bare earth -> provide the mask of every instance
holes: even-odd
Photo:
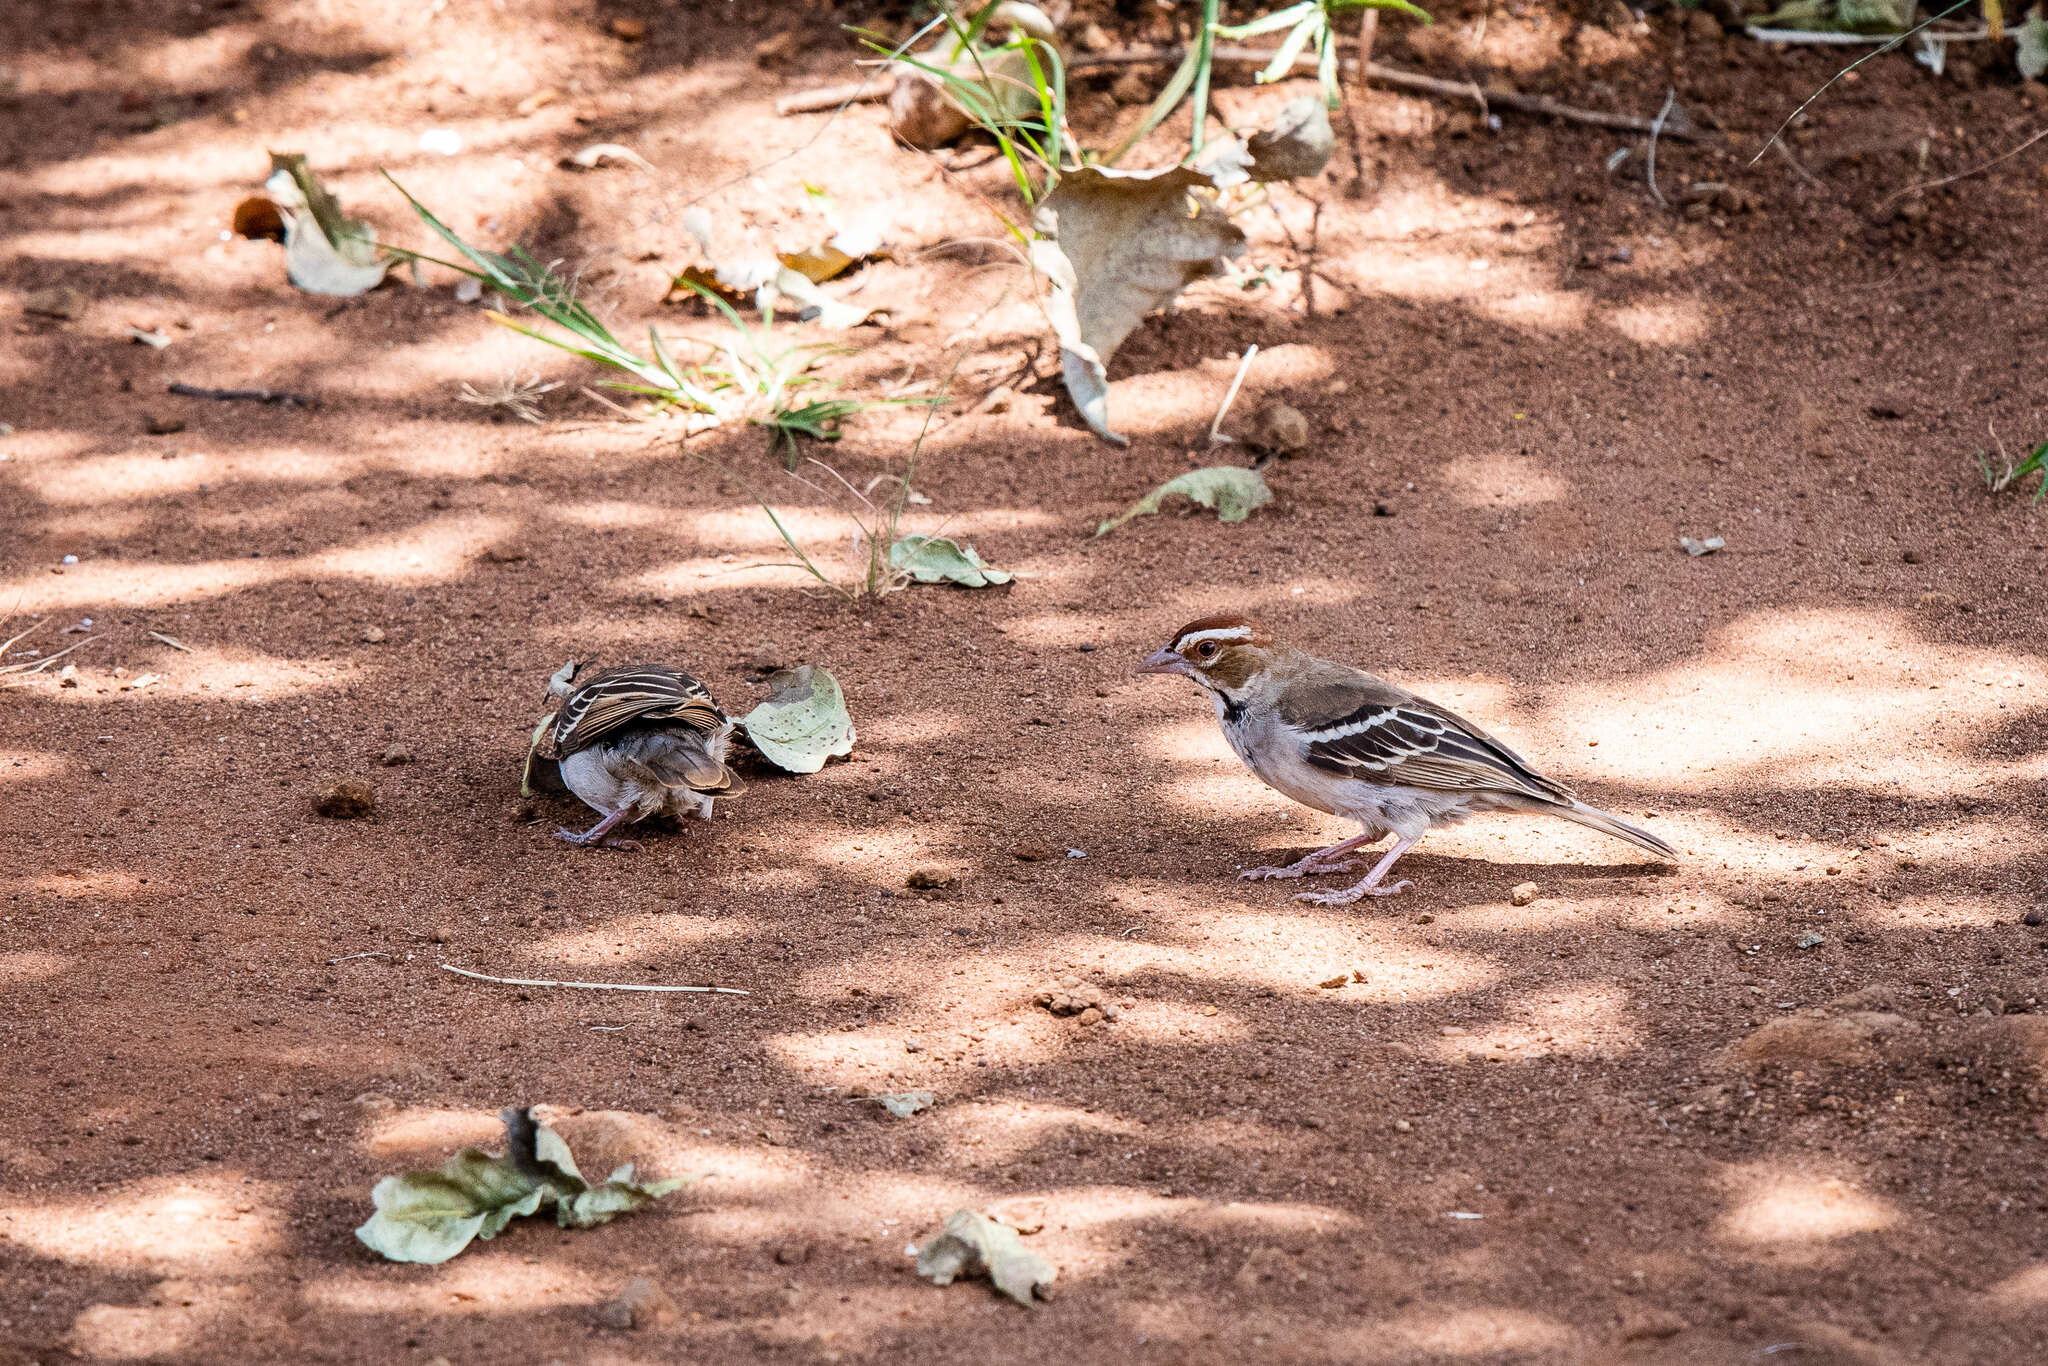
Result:
[[[2039,125],[2044,104],[1959,47],[1940,82],[1899,54],[1869,64],[1787,139],[1808,176],[1754,150],[1835,62],[1677,23],[1443,8],[1435,29],[1382,25],[1383,59],[1647,114],[1669,86],[1721,131],[1657,148],[1664,213],[1642,183],[1643,139],[1373,91],[1363,102],[1365,186],[1346,143],[1322,178],[1241,215],[1271,288],[1207,282],[1131,337],[1112,370],[1127,453],[1097,443],[1065,404],[1030,284],[985,205],[1017,212],[985,147],[922,156],[891,146],[878,108],[778,120],[776,95],[849,77],[855,12],[773,7],[797,42],[757,63],[768,6],[276,0],[30,5],[0,14],[0,499],[0,612],[43,650],[91,642],[0,698],[0,1362],[877,1362],[2018,1363],[2048,1341],[2048,928],[2048,801],[2043,511],[1983,493],[1970,453],[2044,437],[2041,149],[1921,197],[1898,192],[1997,157]],[[819,231],[804,185],[885,217],[898,251],[830,290],[893,313],[856,333],[825,368],[859,394],[947,381],[905,529],[959,533],[1022,580],[1002,591],[920,588],[850,607],[790,570],[751,488],[837,573],[852,568],[845,516],[779,471],[759,430],[625,421],[579,394],[590,368],[494,326],[435,269],[349,302],[295,292],[273,243],[219,239],[271,150],[300,150],[387,240],[426,245],[381,165],[468,235],[565,259],[627,338],[712,324],[659,301],[694,202],[734,245]],[[1434,834],[1401,868],[1418,886],[1390,901],[1324,911],[1233,876],[1346,833],[1255,784],[1187,685],[1130,673],[1183,620],[1229,610],[1435,696],[1686,854],[1675,869],[1568,824],[1501,817]],[[573,655],[684,664],[740,713],[778,663],[829,664],[861,728],[855,757],[804,780],[759,771],[713,825],[652,831],[644,854],[569,849],[550,832],[594,817],[564,797],[520,802],[517,765],[548,674]],[[552,1103],[585,1168],[700,1178],[659,1206],[588,1233],[530,1220],[436,1268],[381,1263],[352,1237],[377,1177],[495,1138],[502,1105]],[[1267,469],[1277,499],[1240,526],[1171,511],[1091,541],[1093,522],[1211,454],[1206,427],[1247,342],[1262,347],[1231,425],[1282,399],[1308,415],[1309,449]],[[1027,1312],[976,1285],[919,1282],[904,1251],[961,1206],[1009,1217],[1060,1270],[1053,1300]],[[856,486],[904,466],[919,410],[863,414],[823,457]],[[458,979],[442,962],[498,975],[739,986],[746,998],[521,989]],[[527,373],[562,381],[535,427],[456,398]],[[1099,987],[1116,1021],[1054,1017],[1031,998],[1059,978]],[[673,1303],[640,1329],[606,1328],[603,1306],[639,1276]],[[333,774],[373,784],[373,818],[320,819],[312,799]],[[309,394],[313,409],[169,397],[171,381]],[[1104,74],[1075,84],[1084,135],[1132,121]],[[1218,103],[1248,125],[1301,88],[1230,83]],[[599,140],[632,145],[659,170],[560,165]],[[76,319],[28,315],[24,296],[60,284],[85,296]],[[902,1121],[864,1097],[912,1088],[940,1103]],[[457,156],[418,150],[427,128],[456,130]],[[1725,536],[1722,553],[1690,560],[1678,536]]]

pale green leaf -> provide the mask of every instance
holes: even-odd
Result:
[[[1253,510],[1271,501],[1271,492],[1259,472],[1248,467],[1220,466],[1194,470],[1166,482],[1140,500],[1119,516],[1102,522],[1095,534],[1100,536],[1134,518],[1158,513],[1166,498],[1178,495],[1215,510],[1221,522],[1243,521]]]
[[[890,567],[922,583],[951,582],[971,589],[1010,583],[1013,576],[985,565],[972,546],[963,546],[951,539],[914,534],[904,536],[891,545],[889,553]]]
[[[1033,1304],[1037,1288],[1052,1284],[1057,1271],[1050,1261],[1024,1248],[1018,1232],[976,1211],[961,1209],[949,1216],[940,1233],[921,1247],[917,1254],[917,1272],[939,1286],[949,1284],[960,1275],[987,1275],[998,1290],[1027,1307]]]
[[[356,1232],[360,1241],[390,1260],[432,1264],[451,1259],[475,1238],[492,1239],[514,1218],[530,1215],[553,1203],[560,1227],[591,1227],[638,1208],[687,1184],[681,1179],[652,1183],[635,1182],[631,1163],[618,1168],[601,1186],[592,1187],[582,1176],[565,1142],[554,1130],[535,1120],[529,1110],[513,1107],[500,1115],[507,1128],[507,1154],[497,1155],[467,1147],[438,1168],[384,1177],[371,1192],[375,1213]]]
[[[2040,6],[2034,6],[2028,13],[2025,20],[2014,29],[2016,48],[2015,56],[2018,69],[2023,78],[2029,80],[2039,79],[2048,69],[2048,20]]]
[[[746,715],[742,723],[750,743],[770,762],[790,773],[812,773],[821,770],[828,758],[850,754],[855,740],[855,731],[837,681],[825,668],[806,665],[778,672],[769,678],[770,697]]]

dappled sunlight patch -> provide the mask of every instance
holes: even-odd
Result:
[[[1351,1327],[1333,1334],[1333,1346],[1340,1342],[1357,1352],[1380,1351],[1390,1341],[1401,1343],[1412,1350],[1440,1356],[1498,1359],[1502,1353],[1554,1352],[1591,1347],[1568,1325],[1548,1315],[1521,1308],[1499,1306],[1456,1309],[1420,1309],[1373,1324]]]
[[[444,1151],[451,1153],[464,1146],[490,1146],[503,1140],[504,1125],[496,1112],[449,1108],[410,1108],[393,1113],[372,1123],[358,1144],[364,1151],[380,1156],[421,1154]]]
[[[2042,1262],[2021,1271],[1990,1287],[1982,1299],[1992,1307],[2003,1310],[2037,1310],[2048,1305],[2048,1262]]]
[[[1567,988],[1540,988],[1543,996],[1523,1004],[1523,1018],[1463,1028],[1458,1033],[1440,1035],[1434,1049],[1440,1060],[1454,1065],[1472,1061],[1475,1054],[1487,1062],[1558,1055],[1593,1058],[1621,1058],[1641,1046],[1641,1034],[1630,1019],[1634,1009],[1628,991],[1615,983],[1583,983]]]
[[[1719,1220],[1716,1231],[1722,1237],[1749,1244],[1794,1245],[1823,1243],[1851,1235],[1888,1229],[1900,1222],[1901,1216],[1892,1203],[1866,1193],[1843,1178],[1811,1176],[1757,1162],[1733,1169],[1724,1180],[1737,1205]]]
[[[524,955],[535,971],[562,967],[595,967],[617,962],[643,962],[755,931],[756,923],[746,918],[698,916],[676,911],[645,913],[612,918],[599,925],[549,936],[527,945]]]
[[[0,986],[19,985],[56,979],[77,966],[80,960],[74,955],[26,950],[0,953]]]
[[[2048,698],[2048,664],[2014,651],[1960,648],[1924,640],[1889,614],[1848,608],[1755,612],[1716,632],[1702,655],[1630,681],[1625,701],[1605,682],[1547,697],[1544,711],[1592,739],[1612,740],[1597,756],[1604,778],[1658,785],[1711,783],[1722,787],[1759,774],[1798,788],[1830,782],[1908,797],[1942,797],[2006,775],[2010,766],[1977,757],[1985,730]]]
[[[218,489],[241,485],[276,488],[295,485],[327,487],[337,480],[360,474],[368,467],[361,458],[338,457],[331,451],[292,447],[270,447],[231,452],[210,452],[201,446],[179,446],[174,457],[157,450],[140,450],[118,454],[84,456],[37,470],[37,491],[51,502],[95,509],[119,501],[147,502],[195,492],[204,487]]]
[[[945,1106],[933,1114],[927,1127],[944,1136],[949,1144],[973,1150],[977,1158],[984,1161],[1006,1161],[1075,1132],[1115,1135],[1138,1140],[1144,1129],[1136,1122],[1106,1113],[1057,1104],[990,1097],[955,1106]]]
[[[230,1317],[246,1328],[252,1319],[274,1315],[277,1306],[257,1304],[253,1286],[212,1280],[199,1281],[179,1278],[158,1282],[140,1305],[92,1304],[77,1314],[68,1337],[72,1354],[98,1360],[137,1360],[166,1357],[196,1345],[201,1337]]]
[[[1657,301],[1618,306],[1602,310],[1598,320],[1628,339],[1640,344],[1673,347],[1689,346],[1698,342],[1707,333],[1708,321],[1698,302],[1676,297]]]
[[[1138,731],[1133,737],[1137,746],[1154,758],[1185,765],[1230,763],[1237,766],[1241,764],[1216,722],[1207,699],[1189,695],[1186,700],[1191,704],[1199,704],[1202,714],[1196,718],[1155,724]]]
[[[165,677],[159,692],[172,695],[223,694],[234,702],[269,702],[348,685],[357,673],[351,666],[328,661],[296,659],[262,654],[252,650],[211,648],[187,644],[184,652],[160,651],[155,666]],[[110,692],[104,705],[118,705],[118,694]]]
[[[284,581],[343,576],[393,586],[418,586],[460,578],[488,545],[505,537],[517,525],[508,519],[456,512],[392,536],[373,538],[352,546],[288,557],[227,559],[176,564],[148,563],[111,557],[84,561],[64,576],[29,575],[0,586],[0,600],[19,600],[19,610],[39,612],[118,601],[127,607],[147,607],[214,597]]]
[[[23,751],[0,751],[0,786],[53,780],[62,776],[74,763],[73,756],[51,752]]]
[[[2010,922],[2015,907],[2002,898],[1980,894],[1966,898],[1949,891],[1900,897],[1880,907],[1851,913],[1875,928],[1897,930],[1903,928],[1918,930],[1929,925],[1949,927],[1991,927]]]
[[[74,871],[65,870],[38,875],[28,881],[29,888],[36,893],[68,900],[125,900],[140,894],[143,881],[135,874],[112,870]]]
[[[244,1180],[238,1171],[218,1170],[208,1173],[145,1178],[104,1192],[41,1201],[0,1196],[0,1219],[12,1244],[53,1260],[110,1271],[150,1272],[161,1275],[226,1274],[244,1269],[252,1257],[280,1254],[285,1244],[276,1213],[288,1193],[276,1183]]]
[[[1570,491],[1570,483],[1529,457],[1504,451],[1470,454],[1445,466],[1438,477],[1459,503],[1474,508],[1525,507],[1564,500]]]
[[[534,1258],[531,1254],[554,1241],[544,1229],[516,1224],[494,1240],[473,1246],[461,1257],[435,1269],[430,1280],[398,1280],[382,1269],[333,1272],[308,1282],[299,1291],[300,1300],[311,1309],[353,1315],[444,1316],[532,1314],[547,1307],[587,1306],[598,1302],[617,1289],[610,1278],[564,1265],[558,1257]]]

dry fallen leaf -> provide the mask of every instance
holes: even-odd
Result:
[[[1128,444],[1108,423],[1106,366],[1117,348],[1148,312],[1169,305],[1187,283],[1219,272],[1243,249],[1244,235],[1212,200],[1192,192],[1215,186],[1209,174],[1187,168],[1132,173],[1092,167],[1069,173],[1034,214],[1033,264],[1052,282],[1048,310],[1062,346],[1062,371],[1069,393],[1089,426],[1107,439]]]
[[[1024,1248],[1017,1231],[973,1210],[961,1209],[949,1216],[940,1233],[917,1250],[917,1272],[940,1286],[949,1284],[960,1275],[986,1274],[998,1290],[1027,1307],[1053,1283],[1057,1272],[1050,1261]]]

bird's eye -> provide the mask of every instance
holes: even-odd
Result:
[[[1217,657],[1220,647],[1215,641],[1205,641],[1198,646],[1196,652],[1199,658],[1206,660],[1212,660]]]

